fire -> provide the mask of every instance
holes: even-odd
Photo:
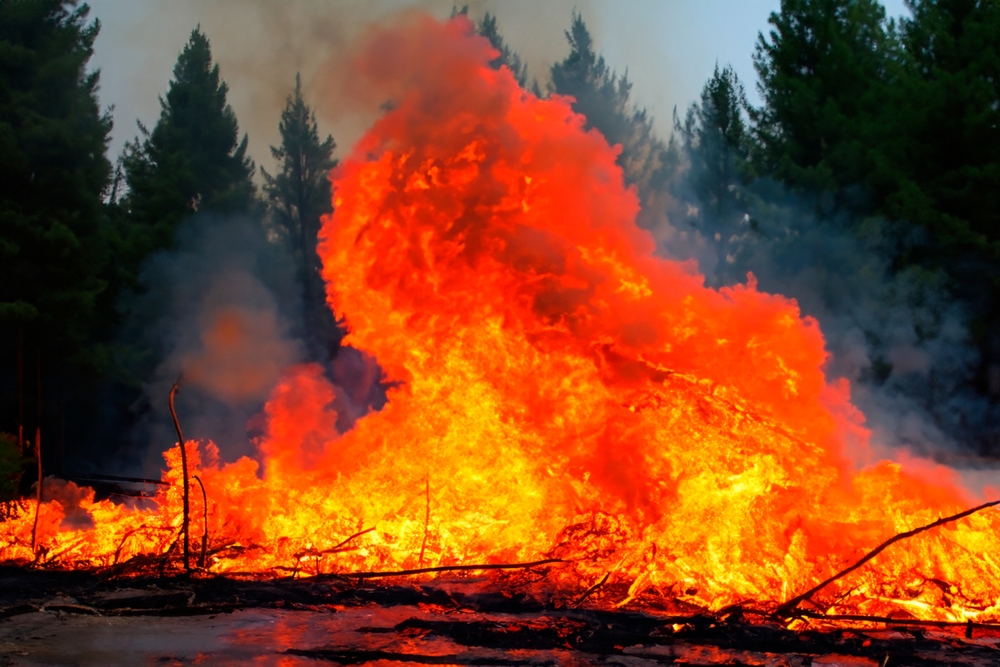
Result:
[[[679,598],[715,609],[736,602],[777,605],[843,568],[886,539],[969,506],[970,501],[946,473],[936,484],[892,461],[854,471],[849,454],[867,446],[868,433],[843,381],[828,382],[822,370],[827,356],[819,326],[789,299],[759,292],[751,276],[745,286],[710,290],[691,265],[654,258],[652,238],[633,224],[639,203],[615,163],[617,152],[560,98],[540,99],[520,89],[509,71],[487,66],[495,52],[461,18],[442,25],[424,17],[409,27],[375,32],[354,66],[367,87],[393,94],[393,108],[375,124],[333,175],[335,213],[324,220],[320,251],[330,304],[348,320],[349,343],[372,354],[396,385],[386,407],[338,434],[334,387],[315,364],[290,368],[272,391],[259,448],[264,469],[248,459],[222,464],[212,443],[187,443],[189,464],[206,488],[207,506],[192,482],[191,531],[195,551],[207,522],[209,571],[312,574],[562,558],[570,562],[547,575],[552,588],[574,596],[606,576],[622,594],[608,603],[626,603],[644,594]],[[816,596],[832,609],[875,614],[904,609],[918,617],[956,620],[997,618],[1000,592],[1000,516],[986,511],[904,541]],[[168,486],[152,511],[83,499],[95,525],[87,531],[58,526],[65,511],[58,502],[42,503],[39,528],[44,561],[61,567],[106,567],[138,557],[154,561],[175,546],[181,521],[179,447],[166,452]],[[31,561],[32,510],[0,526],[0,559]]]

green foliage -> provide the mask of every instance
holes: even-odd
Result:
[[[747,207],[746,193],[743,188],[749,178],[751,141],[745,117],[748,106],[743,87],[732,68],[727,66],[720,70],[717,65],[713,75],[703,88],[699,102],[691,105],[682,123],[674,114],[675,148],[687,159],[687,172],[673,187],[678,200],[695,203],[686,209],[676,206],[669,213],[677,223],[684,218],[714,244],[717,256],[717,266],[724,267],[730,251],[728,239],[746,230],[741,229]]]
[[[128,214],[127,223],[121,226],[121,257],[133,272],[148,252],[171,245],[177,224],[185,217],[200,211],[223,213],[248,212],[254,203],[255,193],[252,178],[255,168],[247,154],[247,135],[239,140],[237,119],[227,100],[228,86],[221,80],[218,66],[213,64],[209,41],[197,27],[178,58],[166,97],[161,99],[161,115],[152,132],[140,125],[142,140],[137,139],[127,145],[121,160],[128,191],[122,203]]]
[[[893,218],[904,219],[929,229],[940,246],[950,256],[971,249],[987,253],[990,262],[1000,261],[1000,104],[1000,4],[994,0],[919,0],[910,4],[914,17],[904,20],[898,32],[907,56],[899,84],[892,92],[891,116],[884,123],[894,133],[884,141],[885,162],[893,166],[888,178],[880,184],[885,212]]]
[[[688,180],[693,190],[694,197],[710,210],[714,217],[719,217],[733,209],[734,188],[744,182],[751,143],[744,116],[748,106],[743,87],[732,68],[727,66],[721,70],[716,66],[713,76],[703,88],[699,102],[690,107],[682,125],[675,117],[675,128],[690,163]]]
[[[99,28],[97,21],[87,24],[88,7],[69,0],[27,0],[0,4],[0,225],[0,322],[30,326],[47,348],[66,358],[85,364],[93,360],[90,336],[97,316],[97,302],[106,285],[101,275],[108,258],[104,225],[103,196],[109,183],[111,169],[105,154],[112,119],[100,112],[97,97],[98,73],[85,71]]]
[[[6,433],[0,433],[0,502],[13,500],[17,493],[21,477],[28,462],[20,454],[16,437]]]
[[[330,135],[321,141],[314,113],[306,104],[302,96],[300,76],[296,75],[295,90],[287,99],[279,125],[282,142],[279,147],[271,147],[272,155],[279,165],[279,172],[273,175],[262,169],[270,219],[281,235],[289,240],[299,264],[306,308],[306,324],[313,341],[320,345],[324,341],[335,346],[342,336],[326,303],[324,284],[320,275],[321,266],[317,252],[317,238],[322,216],[332,211],[332,198],[329,175],[336,163],[332,156],[336,144]]]
[[[884,97],[894,49],[885,25],[885,11],[876,0],[781,0],[781,11],[770,15],[771,29],[767,38],[760,34],[753,59],[760,79],[758,88],[765,105],[753,114],[758,149],[755,157],[760,172],[772,175],[800,190],[832,190],[864,181],[875,160],[870,151]]]

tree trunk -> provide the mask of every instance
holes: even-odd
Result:
[[[18,325],[17,358],[17,381],[18,403],[18,443],[19,451],[22,456],[26,455],[24,437],[24,400],[23,345],[23,325]]]
[[[40,438],[42,415],[41,355],[41,344],[39,340],[36,350],[36,378],[37,400],[37,417],[34,447],[37,466],[37,485],[36,504],[32,535],[32,551],[36,553],[37,545],[37,532],[40,508],[42,501],[43,475],[42,459],[40,443]]]

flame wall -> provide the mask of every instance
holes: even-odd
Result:
[[[922,482],[888,461],[857,473],[847,464],[847,448],[867,446],[862,414],[851,406],[847,383],[826,381],[820,327],[789,299],[756,291],[755,284],[717,290],[706,288],[692,266],[653,258],[653,240],[633,223],[639,206],[615,162],[617,152],[558,96],[543,101],[520,89],[509,72],[487,66],[494,53],[463,18],[442,25],[424,17],[402,28],[372,32],[357,61],[358,85],[390,95],[392,104],[333,175],[335,213],[324,220],[320,249],[330,304],[348,320],[349,343],[374,355],[396,387],[387,406],[338,436],[333,388],[316,365],[295,367],[278,383],[266,408],[268,430],[258,445],[266,463],[261,476],[249,459],[223,466],[188,444],[208,494],[214,570],[377,569],[562,557],[576,562],[552,574],[554,586],[582,590],[608,571],[634,595],[648,588],[716,607],[736,601],[780,602],[848,564],[886,538],[963,508],[968,501],[954,485]],[[896,546],[864,570],[830,588],[856,609],[904,608],[955,619],[997,615],[997,515],[983,513]],[[179,521],[176,485],[153,512],[127,512],[74,539],[91,540],[91,562],[108,564],[110,543],[117,559],[167,546]],[[72,541],[55,527],[59,508],[48,507],[43,539],[55,549]],[[0,553],[22,558],[25,526]],[[371,525],[377,529],[345,548],[337,545],[347,536]],[[192,513],[195,535],[205,511],[196,491]],[[115,523],[143,526],[124,540]],[[167,455],[175,481],[177,449]]]

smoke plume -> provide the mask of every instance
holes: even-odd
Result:
[[[979,359],[967,327],[968,317],[962,305],[950,296],[942,274],[913,268],[894,272],[890,262],[901,235],[889,222],[877,219],[860,220],[846,211],[817,211],[817,201],[788,193],[781,185],[766,181],[736,188],[739,202],[724,219],[713,219],[707,203],[693,197],[682,173],[676,188],[682,195],[671,216],[675,224],[658,231],[661,252],[674,257],[695,259],[709,284],[720,286],[744,282],[751,273],[763,290],[794,297],[804,312],[820,321],[830,355],[826,373],[851,381],[852,398],[866,416],[866,426],[872,430],[873,454],[883,457],[924,456],[955,466],[976,468],[990,463],[976,454],[987,449],[992,428],[999,415],[988,399],[975,391],[973,381]],[[921,238],[904,238],[903,243],[921,243]],[[722,230],[710,235],[702,230]]]

